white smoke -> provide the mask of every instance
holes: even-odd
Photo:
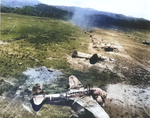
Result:
[[[57,80],[57,78],[58,78],[62,75],[64,74],[62,72],[58,70],[53,70],[55,69],[51,70],[47,69],[44,65],[43,67],[35,68],[29,68],[24,72],[22,73],[27,76],[28,76],[28,78],[25,83],[25,85],[32,87],[34,85],[38,83],[42,84],[40,85],[42,86],[44,84],[48,84],[52,82]]]
[[[72,16],[71,22],[72,22],[82,28],[87,29],[85,30],[91,29],[91,25],[90,22],[91,16],[89,15],[100,13],[99,11],[93,9],[87,8],[74,7],[73,18]]]

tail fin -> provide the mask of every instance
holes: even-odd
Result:
[[[80,81],[73,75],[72,74],[69,78],[69,84],[70,88],[68,89],[79,89],[84,87]]]

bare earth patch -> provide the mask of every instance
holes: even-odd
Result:
[[[136,47],[143,44],[135,43],[129,40],[130,41],[122,42],[117,42],[119,41],[114,38],[118,35],[113,35],[113,33],[108,33],[106,34],[111,35],[111,38],[107,40],[107,37],[97,33],[99,31],[93,32],[93,35],[90,35],[91,40],[92,40],[89,44],[87,54],[95,54],[100,55],[107,56],[108,59],[110,58],[114,59],[112,61],[108,60],[103,61],[98,61],[98,62],[94,64],[89,64],[89,59],[81,58],[73,58],[70,56],[67,57],[67,59],[73,69],[81,71],[85,71],[89,68],[93,66],[99,67],[99,71],[104,70],[108,70],[114,73],[118,73],[116,74],[121,78],[125,79],[125,80],[133,78],[136,78],[138,80],[132,80],[130,81],[135,81],[139,80],[146,84],[140,86],[140,82],[139,81],[139,85],[132,85],[120,83],[118,84],[108,84],[106,88],[108,88],[106,90],[108,93],[108,100],[106,103],[104,108],[111,118],[141,118],[146,118],[150,117],[150,97],[149,90],[150,92],[150,87],[146,87],[149,85],[144,85],[150,83],[150,70],[149,65],[145,65],[141,63],[133,58],[132,58],[130,54],[125,51],[130,47]],[[101,48],[93,48],[93,45],[101,45],[104,41],[108,43],[106,44],[112,43],[117,49],[117,51],[113,50],[115,51],[106,52]]]
[[[129,68],[135,68],[133,67],[132,67],[131,63],[138,65],[143,69],[149,72],[150,72],[150,69],[148,65],[145,65],[136,60],[132,57],[132,54],[130,54],[125,50],[132,50],[129,48],[133,47],[142,46],[143,45],[138,43],[130,40],[124,39],[124,41],[119,39],[121,38],[120,37],[126,38],[126,35],[119,33],[111,31],[105,31],[97,29],[94,31],[93,31],[89,38],[91,40],[88,45],[88,49],[86,53],[91,55],[95,54],[103,56],[105,56],[109,59],[111,59],[114,61],[107,60],[99,62],[94,65],[89,64],[89,60],[82,58],[71,58],[70,54],[67,58],[67,60],[71,65],[71,67],[77,70],[81,70],[80,71],[87,69],[89,67],[94,66],[98,66],[99,68],[108,69],[112,71],[113,72],[120,73],[118,69],[117,71],[115,68],[117,65],[117,68],[124,68],[128,67]],[[104,47],[109,47],[109,46],[115,49],[112,51],[104,51]],[[122,64],[124,60],[126,60],[126,64],[124,65]],[[119,60],[122,60],[122,62],[117,61]],[[94,47],[96,44],[97,48]],[[120,66],[118,67],[118,63]],[[144,47],[143,51],[145,49]],[[139,47],[141,48],[143,47]],[[122,74],[123,76],[123,73]]]
[[[129,85],[121,84],[111,84],[107,86],[108,97],[107,98],[108,100],[105,105],[106,110],[110,115],[111,118],[118,118],[122,117],[127,118],[129,117],[134,118],[149,118],[150,116],[150,97],[149,90],[150,92],[150,87],[140,88],[142,87]]]

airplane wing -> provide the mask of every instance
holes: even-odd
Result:
[[[110,118],[106,112],[104,110],[96,101],[97,100],[94,100],[92,96],[84,96],[80,97],[74,97],[69,99],[73,100],[80,105],[86,109],[90,112],[96,117],[94,118]]]
[[[94,118],[110,118],[109,116],[104,110],[97,102],[98,101],[94,100],[92,96],[80,96],[82,97],[78,96],[80,97],[74,97],[68,98],[72,100],[73,100],[80,105],[86,109],[90,112],[96,117]],[[73,91],[77,89],[81,90],[84,89],[84,88],[82,84],[75,76],[71,75],[69,78],[70,91]]]

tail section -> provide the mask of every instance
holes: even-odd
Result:
[[[73,75],[72,74],[69,78],[69,84],[70,88],[68,89],[77,89],[84,88],[84,87],[80,81]]]

